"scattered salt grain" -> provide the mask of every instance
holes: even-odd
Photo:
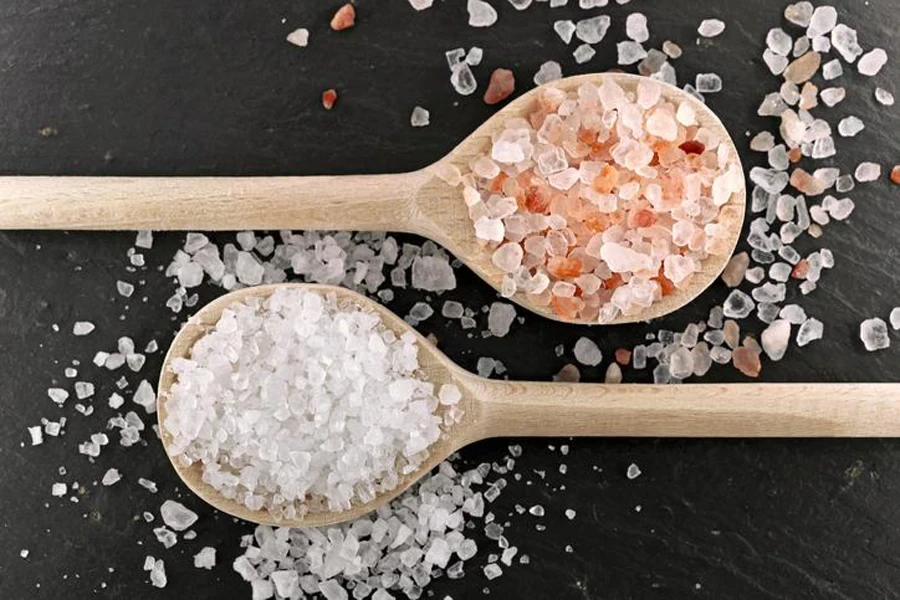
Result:
[[[66,483],[54,483],[51,487],[51,494],[56,497],[61,497],[65,495],[68,489]]]
[[[585,337],[580,337],[574,346],[573,353],[576,359],[580,363],[587,366],[597,366],[602,360],[602,352],[595,342]]]
[[[576,27],[573,21],[569,20],[559,20],[554,23],[553,29],[565,44],[569,44],[576,30]]]
[[[811,342],[823,338],[824,327],[823,323],[817,319],[813,318],[810,318],[802,323],[797,333],[796,341],[798,346],[801,347],[805,346]]]
[[[561,79],[563,76],[560,64],[555,61],[545,61],[540,67],[533,79],[536,85],[541,85]]]
[[[894,307],[891,312],[889,319],[891,326],[894,330],[900,330],[900,307]]]
[[[877,318],[871,318],[863,321],[860,326],[860,337],[867,351],[874,351],[888,348],[890,344],[887,325],[884,320]]]
[[[79,321],[74,323],[73,328],[73,335],[78,336],[85,336],[89,334],[95,330],[95,326],[93,323],[85,321]]]
[[[809,26],[814,10],[812,3],[804,0],[787,6],[784,12],[784,17],[790,22],[796,25],[803,27]]]
[[[610,17],[605,15],[601,15],[594,17],[581,20],[576,23],[575,36],[584,43],[591,44],[596,44],[602,41],[610,27],[611,21]]]
[[[590,60],[597,53],[589,44],[583,43],[578,46],[573,53],[573,56],[577,64],[582,64]],[[618,64],[626,64],[621,62]]]
[[[875,97],[877,101],[881,104],[886,106],[890,106],[894,105],[895,101],[893,94],[882,88],[878,87],[875,90]]]
[[[194,564],[195,568],[201,568],[209,570],[213,568],[216,564],[216,548],[208,546],[201,549],[198,553],[194,555]],[[271,576],[275,579],[275,572]],[[291,596],[289,594],[283,597]]]
[[[723,21],[716,19],[706,19],[701,22],[697,30],[699,35],[703,37],[710,38],[720,35],[725,29],[725,24]]]
[[[152,493],[157,493],[158,489],[156,483],[151,480],[144,478],[139,478],[137,483]]]
[[[31,445],[34,446],[39,445],[43,443],[43,433],[42,429],[40,425],[36,426],[32,426],[27,428],[27,430],[31,439]]]
[[[489,27],[496,23],[498,16],[497,11],[489,4],[483,0],[467,0],[467,8],[469,19],[468,24],[473,27]]]
[[[855,116],[850,116],[841,120],[838,125],[838,133],[843,137],[854,137],[865,128],[865,126],[862,120]]]
[[[843,69],[839,59],[834,59],[822,65],[822,71],[823,79],[828,80],[833,80],[843,75]]]
[[[299,47],[305,47],[308,45],[309,37],[309,31],[305,28],[298,28],[290,33],[286,38],[287,41],[292,44]]]
[[[791,325],[788,320],[778,319],[771,322],[767,328],[761,333],[761,344],[763,349],[770,359],[774,361],[779,361],[784,355],[787,349],[789,343],[791,332]]]
[[[627,467],[626,475],[629,480],[635,479],[641,475],[641,470],[636,464],[632,463]]]
[[[188,509],[181,503],[171,500],[166,500],[161,506],[160,513],[165,524],[176,531],[183,531],[187,529],[197,521],[198,517],[196,513]]]
[[[430,121],[430,112],[420,106],[415,106],[411,114],[410,121],[412,127],[424,127],[429,125]]]
[[[139,248],[148,249],[152,248],[153,242],[153,236],[152,231],[142,230],[137,233],[135,243],[134,241],[134,246]]]
[[[167,578],[163,559],[156,559],[155,562],[150,570],[150,579],[153,586],[159,588],[164,588],[167,584]]]
[[[882,48],[876,48],[862,56],[857,64],[858,71],[863,75],[870,76],[876,75],[887,62],[887,54]]]
[[[854,176],[858,182],[869,182],[877,180],[881,175],[881,168],[880,164],[869,162],[861,162],[855,170]]]
[[[648,41],[649,37],[649,33],[646,16],[641,13],[631,13],[626,19],[626,33],[627,37],[636,42],[641,43]]]
[[[617,64],[622,65],[630,65],[639,62],[648,56],[647,52],[639,42],[628,40],[617,43]]]
[[[104,474],[101,481],[102,485],[107,486],[111,486],[121,480],[121,475],[119,471],[114,468],[110,468]]]
[[[156,413],[156,395],[151,384],[146,380],[142,380],[139,384],[137,389],[133,397],[133,401],[137,404],[144,407],[145,411],[149,414]]]
[[[811,15],[806,34],[808,38],[812,39],[818,36],[826,34],[832,31],[837,22],[837,11],[833,6],[818,6]]]
[[[496,337],[504,337],[509,331],[516,314],[514,306],[510,304],[501,302],[493,302],[488,315],[488,328],[492,335]]]

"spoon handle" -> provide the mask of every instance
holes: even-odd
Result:
[[[422,171],[389,175],[241,177],[112,177],[24,176],[0,177],[0,229],[163,230],[330,229],[407,231],[415,196],[429,176]]]
[[[479,433],[484,437],[542,436],[677,437],[753,437],[798,438],[815,437],[900,437],[900,383],[798,383],[688,384],[683,385],[526,383],[487,381],[480,392],[484,412]]]

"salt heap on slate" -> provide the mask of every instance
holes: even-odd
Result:
[[[449,384],[437,392],[430,383],[420,378],[415,337],[410,333],[399,337],[382,326],[379,316],[354,306],[339,306],[335,294],[325,296],[299,289],[280,289],[267,299],[251,298],[224,311],[216,326],[194,344],[190,358],[178,358],[171,363],[178,380],[172,388],[163,427],[171,435],[170,454],[183,465],[202,463],[203,481],[252,510],[267,509],[277,517],[295,518],[310,510],[343,510],[395,488],[403,475],[412,471],[426,458],[429,446],[440,437],[443,427],[459,419],[459,393]]]
[[[635,315],[676,290],[686,287],[707,256],[727,252],[726,229],[718,223],[719,210],[742,185],[743,175],[726,144],[714,132],[698,125],[691,103],[672,104],[663,98],[660,84],[646,78],[629,91],[608,80],[601,87],[588,82],[570,94],[553,88],[542,91],[532,114],[526,119],[511,119],[495,138],[489,153],[473,158],[463,179],[463,194],[478,240],[492,250],[493,264],[505,273],[501,291],[505,297],[524,292],[535,305],[548,306],[566,320],[608,321],[620,314]]]

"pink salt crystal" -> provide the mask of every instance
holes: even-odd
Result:
[[[725,321],[723,328],[724,340],[726,345],[735,350],[739,343],[740,329],[736,321],[730,319]]]
[[[565,364],[553,378],[554,381],[559,382],[567,382],[576,383],[580,381],[580,372],[577,366],[570,364]]]
[[[807,53],[791,62],[785,70],[783,75],[786,80],[799,85],[805,82],[814,76],[818,70],[821,63],[821,55],[815,52],[807,52]]]
[[[672,115],[663,109],[656,109],[648,116],[646,125],[648,133],[668,141],[673,141],[677,138],[678,128],[675,120]]]
[[[522,248],[519,244],[513,243],[506,243],[499,247],[494,253],[492,257],[493,264],[503,271],[508,273],[512,273],[521,265],[524,253]]]
[[[805,110],[809,110],[816,107],[818,104],[817,96],[818,92],[818,88],[811,82],[807,81],[801,90],[799,108]]]
[[[513,72],[507,69],[499,68],[492,72],[489,84],[484,96],[484,103],[491,105],[496,104],[502,101],[508,97],[514,92],[515,86],[515,81]]]
[[[736,288],[743,280],[746,272],[749,266],[750,261],[749,256],[746,252],[742,252],[733,256],[727,264],[722,273],[721,278],[726,285],[730,288]]]
[[[733,351],[732,356],[733,363],[736,368],[745,375],[749,377],[758,377],[761,371],[760,352],[754,348],[749,347],[745,345]]]

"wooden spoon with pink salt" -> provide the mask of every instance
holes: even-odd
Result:
[[[738,154],[720,119],[700,101],[676,87],[634,75],[607,73],[569,77],[531,90],[505,106],[442,159],[423,169],[401,174],[297,177],[0,177],[0,229],[166,230],[331,229],[411,232],[439,242],[498,291],[521,306],[549,318],[574,323],[628,323],[660,317],[688,303],[715,281],[731,256],[742,227],[747,192]]]

